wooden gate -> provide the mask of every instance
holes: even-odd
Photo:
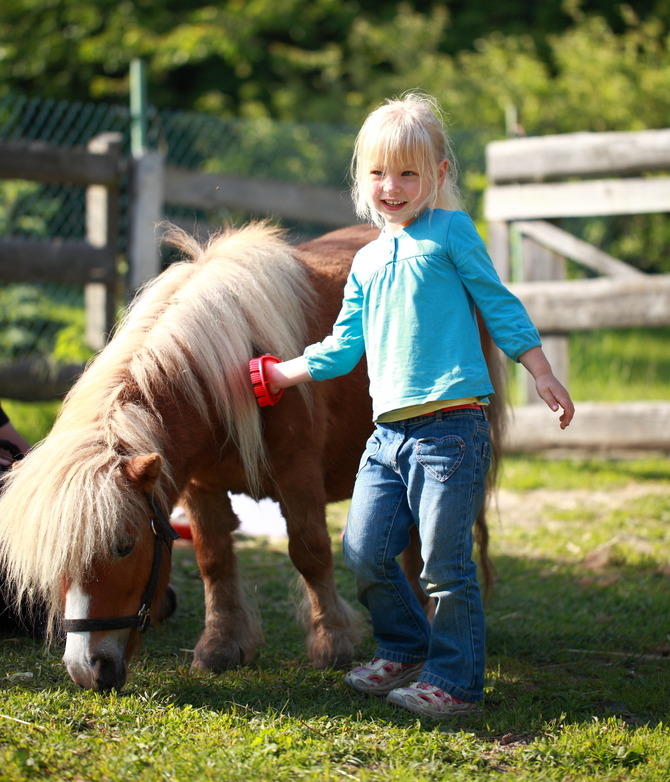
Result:
[[[575,237],[549,221],[559,218],[670,212],[670,177],[658,173],[670,171],[670,128],[631,133],[580,133],[493,142],[487,146],[487,173],[490,185],[485,196],[485,216],[489,224],[489,250],[502,278],[509,282],[512,250],[516,243],[520,254],[520,280],[509,286],[523,300],[542,335],[545,348],[559,377],[567,379],[567,332],[582,330],[670,325],[670,275],[647,275]],[[576,446],[597,449],[630,448],[670,448],[670,401],[620,403],[580,402],[573,424],[564,433],[557,429],[529,393],[526,406],[515,409],[507,447],[518,450]],[[600,275],[597,279],[565,281],[566,257]]]

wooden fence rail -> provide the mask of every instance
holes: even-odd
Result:
[[[621,328],[670,326],[670,275],[645,275],[641,278],[599,278],[576,281],[560,281],[509,283],[510,289],[523,301],[539,331],[545,335],[567,334],[571,332]]]
[[[116,133],[106,133],[93,138],[86,148],[60,147],[39,142],[0,142],[0,179],[17,179],[49,184],[66,184],[86,187],[86,237],[82,240],[59,239],[50,237],[43,240],[23,240],[8,238],[0,239],[0,283],[19,282],[41,282],[84,286],[86,313],[86,340],[94,350],[103,346],[115,323],[119,286],[117,263],[119,212],[119,182],[124,163],[121,157],[121,135]],[[65,393],[81,370],[81,366],[53,366],[46,357],[0,366],[0,389],[3,396],[31,401],[58,398]]]
[[[37,142],[24,143],[0,142],[0,179],[19,179],[49,184],[68,184],[86,187],[86,239],[73,241],[65,239],[23,240],[7,238],[0,240],[0,282],[37,281],[81,285],[85,286],[87,302],[87,339],[95,349],[102,347],[114,323],[116,312],[116,290],[118,283],[116,267],[119,215],[119,180],[121,173],[121,138],[119,134],[107,133],[92,139],[87,148],[64,148]]]
[[[161,153],[151,152],[133,162],[134,180],[143,184],[135,188],[137,195],[131,215],[130,288],[135,290],[160,270],[159,243],[154,229],[166,205],[209,211],[224,209],[237,210],[259,217],[278,218],[335,227],[342,227],[357,222],[348,192],[330,188],[253,178],[247,178],[202,172],[166,165]]]
[[[509,281],[513,252],[519,253],[514,265],[522,274],[510,287],[521,298],[542,334],[545,349],[560,378],[567,379],[567,335],[570,331],[670,325],[670,275],[647,275],[574,236],[549,221],[559,218],[670,212],[670,177],[658,173],[670,171],[670,128],[632,133],[579,133],[495,142],[487,146],[487,173],[490,185],[485,194],[485,216],[489,222],[490,252],[502,278]],[[508,436],[508,449],[529,450],[563,446],[599,449],[653,448],[670,449],[670,400],[611,405],[597,402],[579,404],[573,424],[564,432],[547,425],[545,413],[529,383],[526,388],[527,405],[515,410]],[[604,276],[576,281],[565,281],[566,257]]]
[[[576,330],[670,325],[670,275],[649,276],[564,231],[550,220],[560,217],[670,210],[670,179],[657,173],[670,170],[670,129],[637,133],[576,134],[495,142],[487,147],[487,170],[490,186],[485,195],[485,213],[489,223],[489,248],[501,276],[525,303],[559,374],[567,369],[566,334]],[[129,210],[130,293],[160,271],[158,227],[167,204],[209,211],[222,208],[337,227],[355,222],[348,193],[331,189],[205,173],[166,166],[163,153],[153,151],[125,162],[120,157],[120,139],[107,133],[83,149],[61,149],[42,144],[0,143],[0,178],[81,185],[87,188],[87,233],[85,241],[0,241],[0,283],[21,279],[85,284],[89,336],[94,347],[101,346],[114,321],[119,176],[124,170],[130,172],[132,200]],[[593,449],[644,448],[670,449],[670,401],[651,403],[581,403],[571,428],[562,433],[547,410],[532,403],[515,409],[506,441],[509,450],[535,450],[562,446]],[[82,367],[52,367],[45,362],[0,367],[1,395],[28,400],[61,397]],[[567,282],[563,277],[567,257],[604,277]],[[509,281],[510,260],[515,236],[520,238],[522,279]],[[582,182],[558,180],[577,177],[590,178]]]

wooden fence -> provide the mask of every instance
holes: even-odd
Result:
[[[670,178],[657,173],[670,170],[670,129],[631,133],[581,133],[494,142],[487,147],[487,172],[490,185],[485,196],[485,215],[489,223],[489,248],[502,278],[509,281],[513,247],[518,247],[520,279],[509,286],[524,302],[543,337],[544,346],[559,376],[567,379],[567,332],[582,330],[670,325],[670,275],[646,275],[547,221],[569,217],[640,214],[670,211]],[[564,432],[547,426],[545,412],[528,390],[527,406],[515,409],[507,446],[514,450],[531,450],[551,447],[618,448],[670,448],[670,401],[622,404],[580,403],[572,426]],[[576,281],[565,281],[566,257],[603,276]]]
[[[159,248],[154,228],[162,218],[165,205],[191,208],[197,210],[212,211],[226,209],[242,211],[258,217],[282,218],[307,223],[314,223],[335,228],[353,224],[356,220],[348,190],[338,191],[330,188],[207,173],[166,165],[160,152],[149,152],[134,161],[134,180],[142,185],[135,188],[136,197],[131,215],[132,224],[130,253],[131,259],[130,288],[135,289],[158,272],[160,267]]]
[[[580,134],[495,142],[487,148],[487,171],[490,183],[485,199],[491,254],[503,280],[509,281],[512,247],[520,244],[522,279],[509,282],[510,288],[523,300],[539,329],[558,375],[567,377],[566,334],[575,330],[670,325],[670,275],[648,276],[564,231],[549,220],[571,216],[629,214],[670,210],[670,178],[648,174],[670,169],[670,129],[638,133]],[[0,145],[0,177],[83,184],[87,187],[87,238],[85,242],[0,242],[0,281],[34,279],[78,282],[87,286],[88,334],[93,346],[101,345],[113,322],[116,238],[118,227],[118,183],[121,170],[128,169],[132,180],[132,203],[129,210],[129,294],[160,271],[158,227],[167,204],[206,210],[227,208],[339,227],[355,221],[348,193],[321,188],[204,173],[167,166],[160,152],[148,152],[128,162],[119,158],[119,138],[107,135],[93,141],[87,150],[60,150],[39,145]],[[574,424],[562,433],[552,415],[529,395],[528,403],[514,409],[506,446],[511,450],[532,450],[559,447],[595,449],[638,448],[670,449],[670,402],[615,404],[592,402],[579,404]],[[61,369],[56,377],[47,366],[25,367],[0,368],[2,395],[28,399],[54,397],[64,393],[79,367]],[[602,275],[595,279],[568,282],[563,278],[566,257]],[[34,392],[26,390],[26,376]]]
[[[77,241],[51,238],[43,240],[0,239],[0,284],[12,282],[41,282],[84,286],[86,310],[86,340],[95,349],[101,348],[114,325],[119,284],[117,261],[119,213],[119,182],[122,170],[120,134],[108,133],[92,139],[87,148],[67,148],[36,142],[0,142],[0,179],[17,179],[49,184],[67,184],[86,187],[86,239]],[[67,390],[81,370],[81,365],[65,366],[53,365],[46,359],[15,362],[0,367],[0,387],[2,396],[30,401],[59,397]]]

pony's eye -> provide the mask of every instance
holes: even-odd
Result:
[[[113,549],[113,557],[122,558],[129,556],[133,550],[136,542],[134,538],[129,537],[125,537],[117,541]]]

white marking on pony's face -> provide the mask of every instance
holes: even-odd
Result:
[[[67,633],[65,650],[63,660],[71,677],[75,682],[79,682],[83,669],[88,669],[87,661],[87,651],[90,641],[90,632],[73,632]],[[79,619],[88,617],[90,597],[82,591],[79,584],[73,583],[66,593],[64,619]]]
[[[66,636],[66,642],[63,661],[72,680],[81,687],[99,689],[93,669],[93,664],[96,659],[104,658],[112,663],[125,682],[125,671],[124,654],[126,639],[123,633],[100,633],[95,643],[92,643],[90,632],[69,632]],[[65,596],[64,619],[84,619],[89,617],[90,596],[85,593],[77,583],[73,583]]]

